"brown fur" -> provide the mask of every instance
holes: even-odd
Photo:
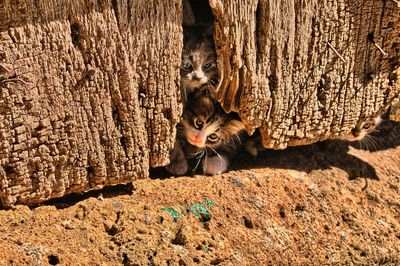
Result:
[[[193,26],[189,27],[184,27],[185,36],[184,37],[184,44],[182,56],[182,63],[180,71],[181,77],[181,93],[183,102],[186,103],[188,94],[194,89],[206,85],[216,85],[218,81],[218,72],[216,59],[216,55],[213,42],[212,33],[209,28],[198,26]]]
[[[207,174],[215,174],[220,173],[226,170],[229,164],[229,160],[241,143],[241,134],[244,133],[245,126],[236,114],[226,114],[221,107],[211,96],[210,90],[207,88],[194,89],[188,96],[187,104],[184,110],[181,123],[178,126],[178,140],[186,158],[193,161],[191,169],[195,171],[201,162],[203,166],[203,171]],[[201,125],[195,125],[199,120]],[[169,168],[180,168],[178,167],[173,167],[169,166]],[[179,163],[186,164],[181,160]],[[178,163],[177,161],[170,164]]]

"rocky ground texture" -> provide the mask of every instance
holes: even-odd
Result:
[[[373,151],[358,149],[341,142],[327,142],[301,147],[292,147],[282,151],[266,151],[254,158],[242,152],[233,163],[231,171],[213,177],[197,175],[192,177],[164,178],[161,170],[153,171],[154,179],[137,181],[132,185],[122,185],[79,195],[72,195],[34,207],[18,206],[8,210],[0,210],[0,265],[269,265],[400,265],[400,122],[386,122]]]

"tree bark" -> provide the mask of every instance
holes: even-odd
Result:
[[[264,145],[269,148],[283,149],[288,145],[299,145],[339,136],[349,132],[361,117],[370,116],[389,104],[400,91],[399,67],[400,63],[400,8],[395,1],[350,0],[346,1],[271,1],[265,0],[233,1],[209,0],[216,19],[215,36],[219,61],[221,82],[218,91],[218,97],[226,111],[237,111],[251,130],[260,127]]]
[[[60,0],[47,2],[30,0],[12,1],[0,1],[0,166],[0,199],[3,206],[9,206],[15,203],[37,203],[53,197],[58,197],[68,193],[85,191],[108,185],[130,182],[138,178],[147,178],[149,167],[168,163],[168,152],[173,143],[176,123],[180,114],[178,102],[179,67],[182,42],[181,23],[181,3],[177,1],[126,1],[76,1]]]
[[[16,203],[32,204],[73,192],[79,192],[148,177],[149,167],[166,165],[175,139],[175,128],[182,110],[179,100],[179,71],[182,47],[182,0],[140,0],[86,0],[20,1],[2,0],[0,4],[0,199],[2,206],[10,206]],[[373,114],[386,105],[399,93],[400,39],[400,9],[394,1],[351,0],[343,1],[289,1],[245,0],[233,1],[209,0],[215,19],[215,37],[221,83],[216,89],[219,100],[227,111],[237,111],[250,130],[260,127],[265,147],[277,148],[308,143],[337,136],[348,132],[360,118]]]
[[[134,87],[138,89],[139,102],[143,119],[145,123],[147,151],[151,167],[163,166],[169,163],[169,152],[172,148],[175,140],[176,125],[179,121],[182,110],[179,100],[180,68],[183,35],[182,28],[182,0],[176,0],[166,1],[162,0],[127,0],[113,4],[117,15],[119,30],[128,53],[128,61],[132,71]]]

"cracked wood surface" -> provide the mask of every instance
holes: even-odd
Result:
[[[388,104],[400,89],[399,71],[400,61],[400,8],[394,1],[316,1],[270,1],[266,0],[236,1],[209,0],[215,19],[215,37],[220,70],[220,76],[224,78],[218,89],[218,97],[226,111],[238,111],[242,119],[247,123],[249,131],[260,126],[264,145],[269,148],[282,149],[290,145],[299,145],[339,136],[349,132],[361,117],[371,115]]]
[[[158,0],[149,1],[145,0],[137,1],[131,1],[122,2],[116,7],[118,21],[121,34],[129,55],[129,64],[132,70],[135,87],[139,90],[139,102],[145,124],[148,152],[151,167],[163,166],[169,163],[169,152],[174,143],[176,131],[176,125],[179,121],[182,110],[179,101],[180,67],[182,48],[182,2],[177,0],[170,1]]]
[[[168,152],[174,136],[175,123],[170,123],[180,115],[176,90],[179,78],[177,67],[180,63],[181,43],[181,18],[178,14],[182,6],[176,1],[164,5],[165,13],[155,10],[154,6],[163,6],[162,1],[123,1],[119,4],[107,1],[78,1],[58,0],[40,3],[32,0],[17,1],[4,1],[0,2],[0,65],[0,90],[0,199],[3,206],[9,206],[16,203],[35,203],[73,192],[79,192],[114,184],[125,183],[148,176],[149,160],[152,166],[164,164],[168,161]],[[17,82],[15,77],[25,83]]]

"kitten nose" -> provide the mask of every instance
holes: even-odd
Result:
[[[194,142],[193,144],[198,147],[203,147],[204,143],[203,138],[201,134],[198,134],[194,136],[193,142]]]
[[[205,76],[203,72],[198,70],[196,71],[195,71],[194,75],[194,79],[196,80],[200,80]]]
[[[354,130],[353,128],[351,132],[353,136],[358,137],[360,135],[360,131],[354,128]]]

